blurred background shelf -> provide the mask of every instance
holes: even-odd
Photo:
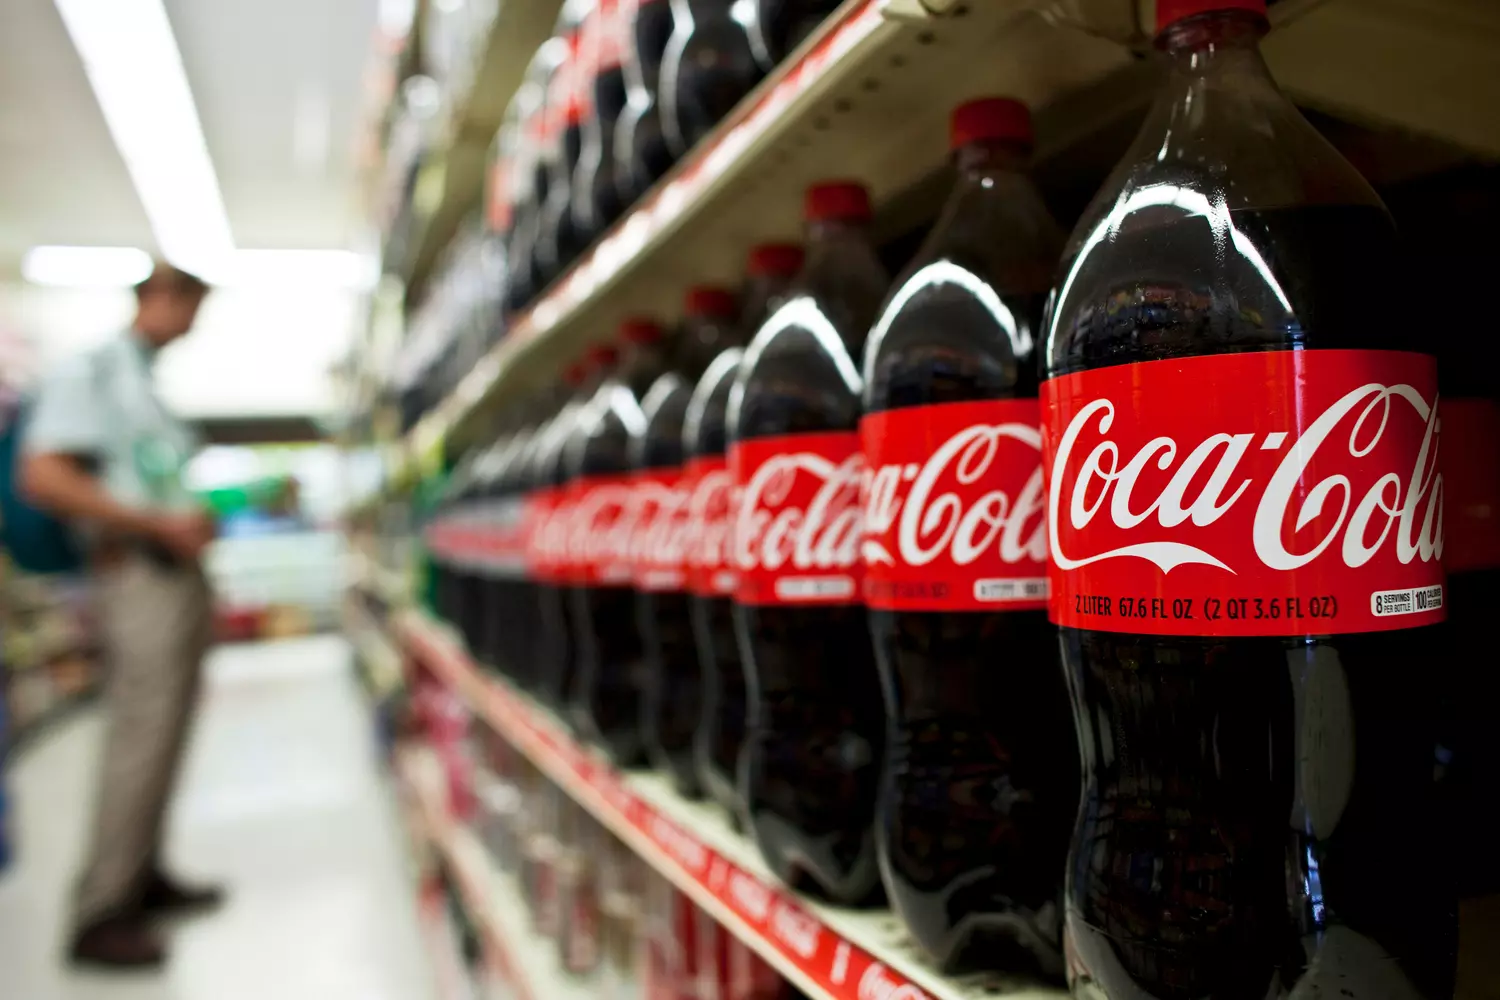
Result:
[[[1066,991],[1019,977],[990,973],[953,978],[942,974],[921,957],[894,916],[887,911],[854,911],[817,904],[782,887],[763,865],[751,844],[711,806],[686,802],[658,775],[619,772],[593,752],[574,742],[563,725],[544,709],[503,682],[484,674],[445,628],[419,612],[407,612],[389,623],[398,642],[476,715],[655,870],[801,990],[817,1000],[866,1000],[874,996],[907,996],[946,1000],[979,1000],[1003,996],[1019,1000],[1065,1000]],[[425,785],[441,795],[441,768],[427,762]]]

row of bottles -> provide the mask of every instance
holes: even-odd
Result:
[[[828,0],[761,0],[748,4],[717,0],[568,0],[553,38],[537,51],[496,139],[487,200],[490,227],[507,248],[508,270],[502,297],[508,312],[521,310],[721,121],[745,95],[838,5]]]
[[[758,247],[738,312],[726,289],[691,289],[675,331],[638,318],[572,368],[556,395],[516,407],[491,448],[462,465],[429,539],[440,569],[439,612],[459,625],[479,658],[543,700],[621,767],[658,766],[685,796],[719,800],[785,883],[847,906],[890,902],[920,946],[942,967],[999,966],[1068,981],[1082,997],[1298,995],[1337,988],[1343,997],[1443,997],[1453,993],[1457,898],[1496,891],[1493,851],[1449,849],[1455,807],[1481,836],[1494,760],[1469,699],[1484,692],[1480,611],[1500,583],[1500,414],[1495,369],[1466,366],[1462,321],[1430,330],[1406,274],[1424,273],[1372,189],[1277,89],[1258,53],[1266,16],[1259,0],[1177,0],[1157,5],[1168,80],[1128,154],[1067,238],[1025,172],[1030,116],[1016,100],[975,100],[952,115],[955,188],[925,244],[893,284],[868,240],[869,196],[854,182],[820,183],[806,194],[806,247]]]
[[[427,677],[418,681],[410,703],[416,738],[436,755],[447,783],[446,802],[450,816],[473,827],[496,870],[516,880],[531,929],[555,949],[555,968],[566,978],[617,1000],[806,1000],[768,965],[656,873],[554,786],[492,730],[473,725],[457,698]],[[477,957],[478,939],[458,891],[453,891],[455,922],[467,928]]]

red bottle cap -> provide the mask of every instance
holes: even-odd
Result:
[[[871,215],[869,192],[863,184],[855,181],[831,181],[812,185],[806,192],[804,210],[806,221],[813,222],[833,220],[868,221]]]
[[[774,275],[791,276],[800,271],[804,260],[804,253],[802,247],[796,244],[777,243],[757,245],[750,250],[747,272],[752,276]]]
[[[586,363],[596,369],[613,367],[618,361],[620,352],[612,345],[597,345],[588,352]]]
[[[735,316],[737,312],[737,303],[735,295],[723,288],[712,286],[696,286],[689,289],[685,298],[685,313],[690,316],[722,318]]]
[[[1202,14],[1233,10],[1245,11],[1257,14],[1263,18],[1267,16],[1267,0],[1157,0],[1156,11],[1156,24],[1158,33],[1181,20]]]
[[[1004,98],[985,98],[969,101],[958,106],[952,113],[950,127],[950,149],[956,149],[975,142],[986,141],[1003,141],[1031,146],[1034,137],[1031,116],[1028,107],[1019,100]]]
[[[661,339],[663,331],[659,324],[649,318],[633,317],[623,321],[619,328],[620,339],[629,344],[646,344],[653,343]]]

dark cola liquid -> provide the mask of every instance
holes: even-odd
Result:
[[[745,28],[730,15],[734,0],[672,0],[676,13],[676,27],[664,59],[661,85],[668,140],[680,156],[708,134],[758,82],[762,74],[755,60]]]
[[[668,0],[640,0],[632,25],[633,54],[627,54],[628,99],[626,107],[618,119],[614,150],[617,191],[624,206],[631,205],[671,168],[675,159],[667,143],[662,125],[658,92],[662,60],[673,31],[673,14]]]
[[[757,0],[752,17],[751,32],[756,56],[767,72],[774,68],[794,49],[820,26],[823,20],[839,6],[839,0]]]
[[[512,559],[493,574],[489,589],[490,606],[487,615],[487,649],[490,661],[500,673],[527,690],[533,688],[537,679],[536,664],[531,656],[538,619],[536,592],[524,576],[524,568],[518,560]],[[522,515],[522,506],[533,442],[529,439],[514,449],[498,484],[496,502],[507,533],[514,537]]]
[[[539,290],[549,284],[571,265],[587,246],[588,235],[577,226],[572,209],[571,182],[580,161],[582,146],[582,127],[571,120],[563,130],[560,140],[560,159],[554,166],[554,174],[546,201],[541,209],[540,238],[537,248],[537,276],[541,279]]]
[[[642,728],[643,698],[649,677],[637,619],[635,592],[627,580],[623,585],[573,586],[570,590],[576,670],[570,693],[570,717],[588,738],[598,743],[620,767],[634,767],[645,761],[645,740]],[[614,408],[607,408],[591,431],[571,443],[569,464],[575,476],[623,476],[630,472],[629,432]],[[616,385],[613,393],[630,397],[620,405],[636,406],[633,395]]]
[[[694,595],[691,599],[692,624],[704,681],[702,712],[694,751],[700,780],[711,798],[727,811],[737,825],[741,822],[746,808],[739,787],[739,762],[746,729],[746,677],[734,628],[733,600],[727,596]],[[717,362],[704,379],[716,379],[695,430],[694,457],[723,456],[727,449],[725,412],[737,365],[721,367]]]
[[[685,590],[658,591],[644,590],[637,591],[638,620],[648,662],[644,721],[649,751],[655,765],[667,772],[678,792],[693,799],[701,796],[702,792],[693,758],[693,744],[701,710],[702,676],[694,642],[689,597]],[[683,422],[692,385],[680,381],[675,390],[648,411],[648,422],[637,467],[645,470],[658,469],[681,470],[685,457],[683,447]]]
[[[844,904],[858,904],[879,898],[880,886],[872,826],[884,748],[885,719],[864,605],[771,606],[735,604],[736,629],[752,693],[741,782],[752,834],[773,873],[789,884],[814,890]],[[739,376],[743,390],[732,432],[735,441],[765,436],[856,429],[860,410],[858,383],[848,382],[879,301],[838,308],[839,295],[796,298],[790,303],[822,312],[819,332],[790,321],[769,341],[764,327],[755,342],[762,348],[752,370]],[[830,284],[852,294],[864,295],[866,275],[834,275]],[[846,332],[851,345],[827,342],[827,328]]]
[[[972,963],[1062,974],[1062,892],[1067,843],[1077,810],[1079,780],[1078,757],[1054,630],[1043,611],[996,612],[870,609],[870,628],[886,692],[891,734],[878,822],[883,830],[885,879],[893,904],[915,938],[945,967]],[[871,412],[964,401],[1036,396],[1036,357],[1029,348],[1040,328],[1045,296],[1004,297],[1025,336],[1019,356],[991,311],[960,284],[942,281],[917,292],[892,321],[881,342],[867,401]]]
[[[623,212],[616,175],[615,143],[616,123],[626,104],[626,83],[623,67],[616,65],[603,68],[594,79],[592,106],[593,112],[585,125],[582,152],[573,195],[574,221],[585,244],[600,236]]]
[[[512,313],[525,309],[543,289],[548,279],[544,273],[539,258],[543,213],[550,184],[549,173],[544,164],[538,163],[533,172],[531,195],[517,205],[508,250],[509,273],[510,279],[507,287],[506,306]]]
[[[1482,899],[1500,895],[1500,854],[1494,848],[1492,795],[1500,776],[1500,741],[1493,736],[1492,706],[1500,703],[1500,673],[1481,665],[1494,659],[1490,616],[1500,604],[1500,567],[1486,560],[1492,548],[1465,535],[1479,526],[1473,506],[1482,504],[1488,519],[1500,518],[1497,496],[1458,489],[1453,466],[1463,464],[1469,481],[1491,482],[1500,463],[1500,439],[1490,436],[1461,451],[1451,422],[1445,422],[1443,455],[1445,468],[1445,560],[1448,564],[1446,645],[1440,668],[1449,700],[1446,710],[1452,758],[1444,770],[1459,810],[1451,841],[1458,864],[1459,896],[1466,901],[1463,923],[1463,959],[1459,996],[1469,995],[1468,968],[1481,972],[1480,953],[1500,926],[1500,909]],[[1403,264],[1412,287],[1435,290],[1424,299],[1424,330],[1430,330],[1438,356],[1441,395],[1448,415],[1459,406],[1500,405],[1500,340],[1477,332],[1475,321],[1485,314],[1474,298],[1460,290],[1484,287],[1500,266],[1500,252],[1488,235],[1500,221],[1500,169],[1489,166],[1462,169],[1406,185],[1387,194],[1408,254]]]
[[[538,697],[555,711],[566,715],[568,699],[576,680],[576,644],[570,588],[551,580],[534,580],[532,584],[538,617],[532,633],[533,642],[530,653],[536,678],[535,687]],[[566,433],[554,427],[548,434],[547,439],[536,455],[533,477],[541,488],[561,488],[571,479],[565,461]],[[575,414],[565,411],[570,421]]]
[[[1426,679],[1439,648],[1439,626],[1371,634],[1239,638],[1167,637],[1062,629],[1061,640],[1083,755],[1085,786],[1070,862],[1067,923],[1078,990],[1096,988],[1106,997],[1261,998],[1270,995],[1436,998],[1452,995],[1455,944],[1447,817],[1436,779],[1437,686]],[[1316,348],[1422,349],[1421,316],[1404,306],[1393,224],[1376,208],[1326,206],[1229,213],[1230,232],[1214,232],[1203,215],[1152,226],[1129,218],[1082,263],[1065,261],[1060,273],[1073,283],[1049,346],[1051,375],[1133,362],[1227,352]]]

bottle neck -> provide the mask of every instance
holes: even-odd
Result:
[[[806,238],[810,253],[841,244],[869,242],[868,222],[864,220],[834,218],[809,221],[806,228]]]
[[[1028,168],[1029,149],[1020,142],[1001,140],[979,140],[959,146],[952,152],[952,161],[962,181],[981,182],[986,178],[1001,174],[1024,174]]]
[[[1175,75],[1198,77],[1225,72],[1263,77],[1268,85],[1275,87],[1259,50],[1259,43],[1268,30],[1268,25],[1259,15],[1244,11],[1226,11],[1185,19],[1164,29],[1155,43],[1168,57]]]

